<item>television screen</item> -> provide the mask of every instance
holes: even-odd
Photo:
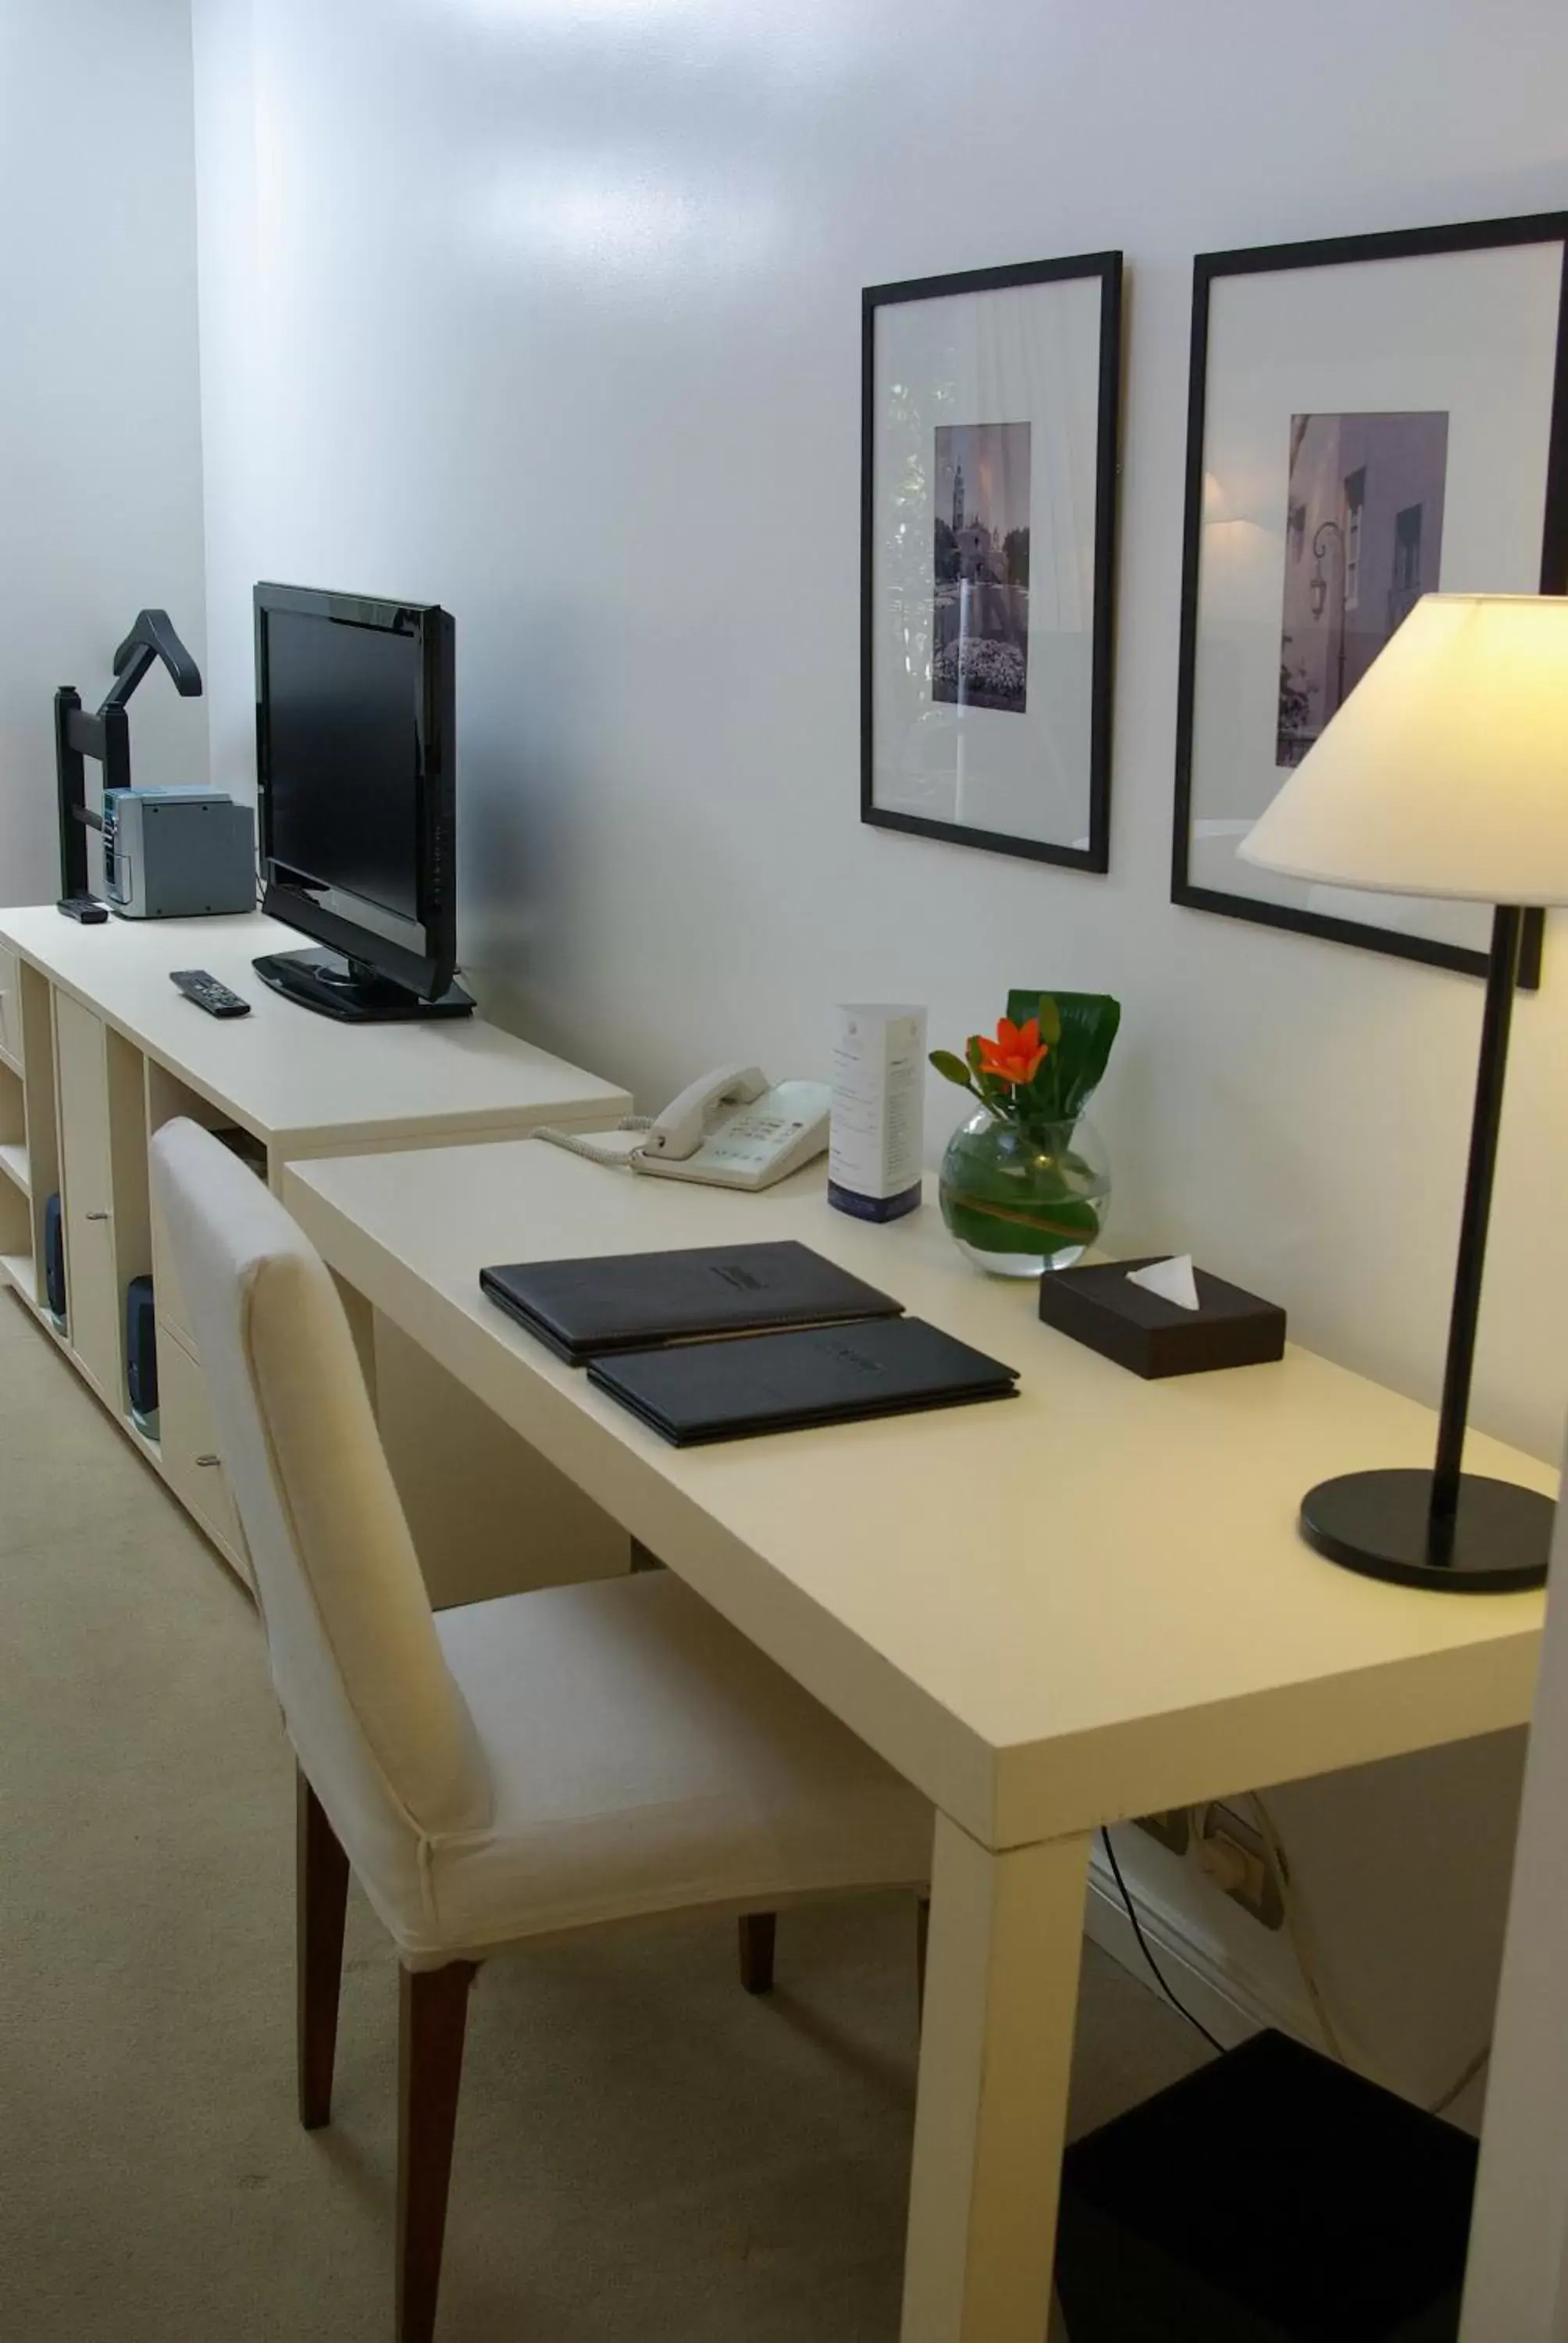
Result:
[[[270,855],[285,870],[319,886],[341,890],[406,920],[419,918],[419,641],[416,633],[275,609],[267,618],[266,672]]]

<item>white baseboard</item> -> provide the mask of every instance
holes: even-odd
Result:
[[[1226,2048],[1234,2046],[1262,2027],[1275,2027],[1316,2046],[1322,2046],[1304,1995],[1286,2002],[1193,1938],[1169,1911],[1134,1892],[1140,1926],[1171,1986],[1193,2015]],[[1091,1861],[1084,1929],[1088,1938],[1154,1992],[1159,1992],[1102,1852],[1097,1847]]]
[[[1233,2047],[1262,2027],[1274,2027],[1319,2050],[1326,2048],[1304,1991],[1282,1994],[1273,1981],[1253,1978],[1190,1935],[1179,1917],[1139,1890],[1132,1889],[1140,1926],[1173,1991],[1191,2012],[1225,2048]],[[1097,1843],[1091,1865],[1085,1916],[1085,1936],[1153,1993],[1159,1993],[1113,1878]],[[1481,2073],[1446,2110],[1447,2120],[1473,2133],[1479,2133],[1485,2101],[1486,2077]]]

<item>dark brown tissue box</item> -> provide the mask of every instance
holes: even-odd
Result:
[[[1040,1279],[1040,1319],[1148,1380],[1273,1361],[1283,1355],[1286,1320],[1283,1309],[1195,1267],[1194,1275],[1201,1308],[1187,1311],[1130,1282],[1128,1273],[1169,1256],[1157,1255],[1050,1272]]]

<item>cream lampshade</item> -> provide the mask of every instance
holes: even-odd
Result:
[[[1508,905],[1568,904],[1568,597],[1428,595],[1423,597],[1333,718],[1238,850],[1250,862],[1322,883]]]
[[[1524,907],[1568,904],[1568,597],[1424,596],[1352,692],[1238,850],[1246,861],[1325,884],[1493,903],[1495,910],[1470,1159],[1434,1469],[1362,1472],[1322,1483],[1302,1500],[1302,1529],[1332,1559],[1372,1576],[1457,1592],[1503,1591],[1542,1583],[1554,1509],[1538,1493],[1461,1471],[1513,1004],[1518,975]]]

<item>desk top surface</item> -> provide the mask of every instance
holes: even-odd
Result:
[[[624,1091],[475,1017],[457,1021],[352,1026],[308,1011],[269,990],[251,965],[258,954],[311,948],[309,938],[261,915],[77,924],[48,906],[0,911],[0,940],[256,1135],[289,1151],[332,1152],[373,1140],[415,1139],[437,1128],[470,1132],[518,1131],[531,1121],[611,1121],[630,1108]],[[169,981],[169,970],[205,967],[253,1005],[249,1017],[216,1021],[182,997]]]
[[[314,1162],[286,1175],[284,1198],[337,1269],[985,1844],[1004,1846],[1521,1723],[1529,1715],[1543,1597],[1451,1597],[1379,1584],[1333,1567],[1305,1546],[1294,1525],[1300,1495],[1321,1477],[1355,1468],[1429,1463],[1435,1432],[1432,1411],[1292,1345],[1281,1363],[1147,1383],[1038,1322],[1034,1286],[981,1277],[947,1239],[929,1178],[924,1209],[890,1227],[866,1227],[828,1208],[820,1164],[758,1196],[608,1171],[536,1141]],[[1018,1401],[678,1452],[557,1360],[480,1295],[477,1276],[486,1263],[795,1236],[901,1298],[910,1310],[1022,1370]],[[1539,1461],[1473,1433],[1468,1464],[1551,1493],[1556,1476]]]

